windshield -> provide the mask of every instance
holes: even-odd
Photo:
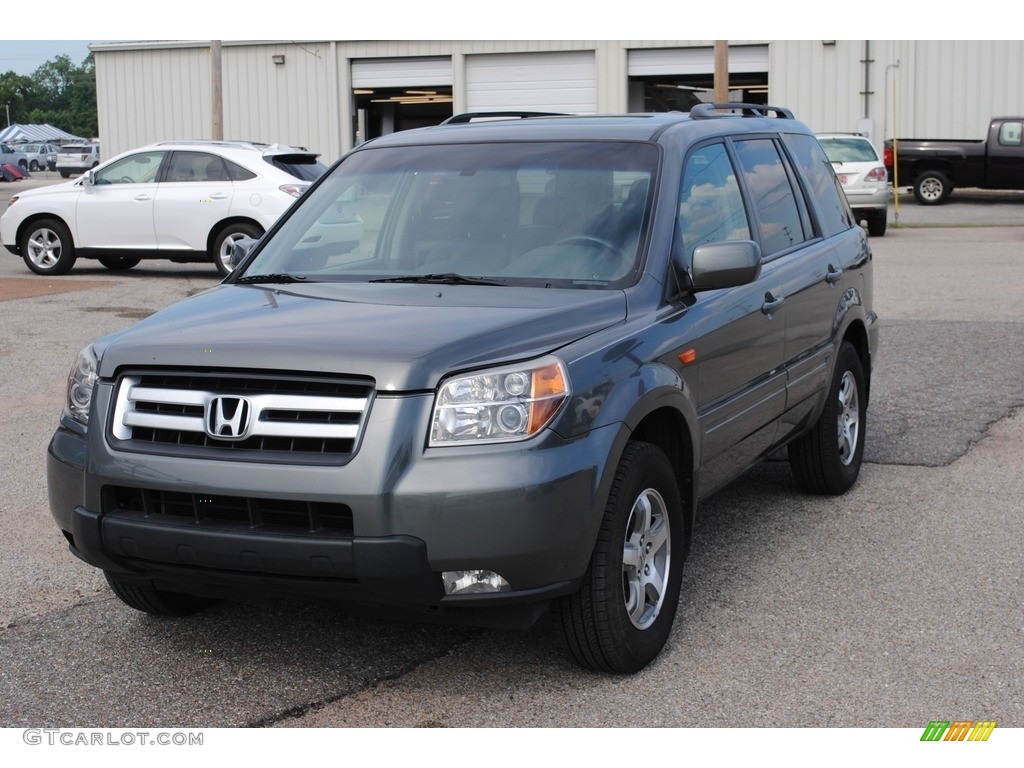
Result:
[[[554,287],[617,287],[635,281],[659,153],[652,144],[617,142],[560,142],[449,145],[367,148],[349,155],[294,211],[246,269],[246,276],[272,275],[314,281],[330,280],[486,284],[538,284]]]

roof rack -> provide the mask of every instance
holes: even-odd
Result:
[[[730,116],[722,113],[724,111],[738,112],[740,117],[771,117],[773,112],[775,118],[794,119],[794,115],[789,109],[767,105],[747,103],[701,103],[690,109],[690,117],[696,119],[704,119]]]
[[[486,120],[493,119],[546,117],[567,116],[567,113],[520,111],[497,111],[493,112],[475,112],[458,114],[448,118],[441,123],[441,125],[470,123],[475,120]]]

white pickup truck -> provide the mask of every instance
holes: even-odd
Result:
[[[19,167],[24,171],[29,171],[29,161],[27,155],[23,152],[18,151],[6,144],[0,142],[0,165],[9,164]]]

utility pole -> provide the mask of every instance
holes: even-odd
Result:
[[[210,43],[211,75],[212,140],[223,141],[223,111],[221,42],[217,40]]]
[[[728,43],[728,41],[715,40],[714,45],[714,103],[724,103],[729,101],[728,95],[729,91]]]

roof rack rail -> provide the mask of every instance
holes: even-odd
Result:
[[[493,112],[475,112],[458,114],[448,118],[441,123],[440,125],[469,123],[475,120],[502,119],[503,118],[522,118],[567,116],[567,113],[522,111],[497,111]]]
[[[773,112],[775,118],[794,119],[794,115],[789,109],[767,105],[747,103],[701,103],[690,109],[690,117],[696,119],[705,119],[717,117],[727,117],[721,112],[726,111],[739,112],[741,117],[771,117]]]

